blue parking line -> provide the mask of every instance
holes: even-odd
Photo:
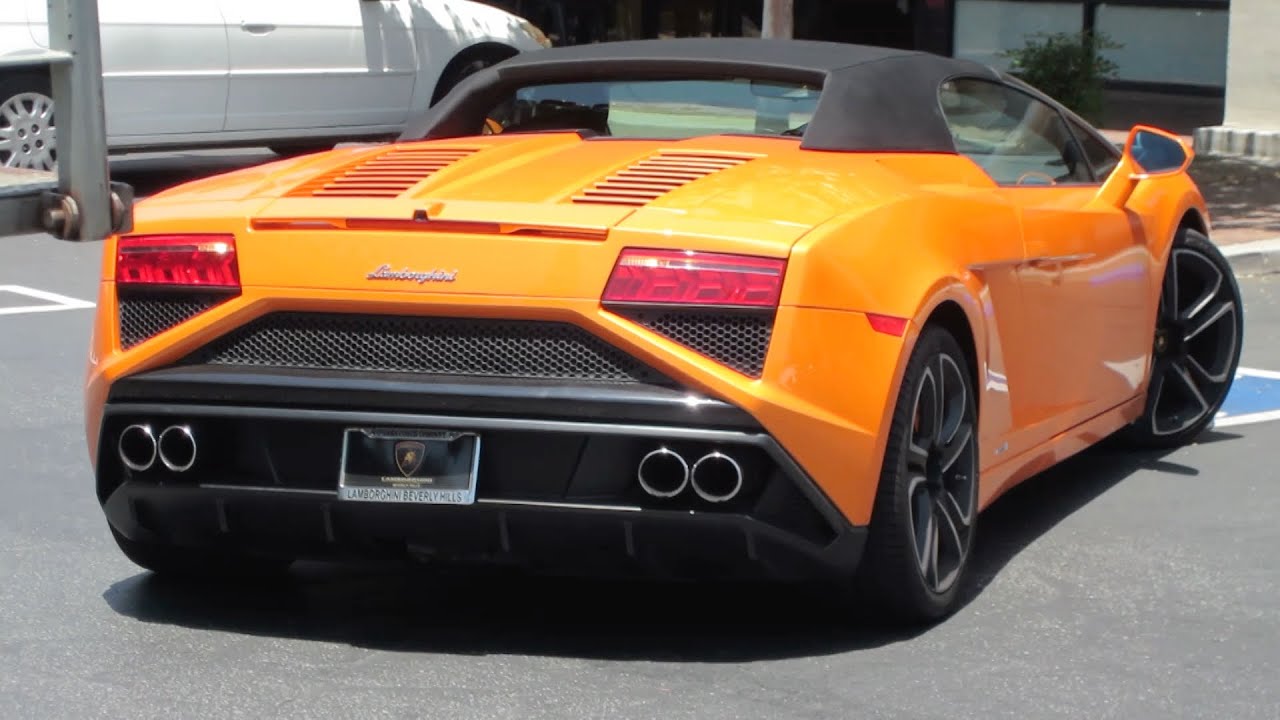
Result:
[[[1217,416],[1219,421],[1229,421],[1234,418],[1238,418],[1238,422],[1253,422],[1278,419],[1280,415],[1280,378],[1274,373],[1257,374],[1248,370],[1242,370],[1237,376],[1227,397]]]
[[[1280,380],[1246,375],[1236,378],[1221,410],[1228,415],[1237,415],[1280,410]]]

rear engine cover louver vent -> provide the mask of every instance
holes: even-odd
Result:
[[[688,152],[667,151],[653,155],[607,177],[572,198],[575,203],[609,204],[642,206],[679,187],[717,172],[738,166],[760,156],[703,152]]]
[[[322,175],[294,189],[289,195],[295,197],[396,197],[438,171],[476,152],[478,148],[456,147],[431,147],[395,149],[372,158]]]

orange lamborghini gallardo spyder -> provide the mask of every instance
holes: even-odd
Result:
[[[107,239],[87,390],[86,428],[100,502],[120,549],[139,565],[164,574],[280,570],[299,557],[365,555],[511,564],[535,570],[702,578],[838,579],[907,620],[935,620],[955,608],[982,510],[1012,485],[1118,431],[1137,444],[1172,446],[1192,439],[1211,422],[1233,379],[1242,340],[1242,303],[1230,269],[1209,239],[1205,203],[1186,172],[1191,152],[1176,136],[1136,127],[1122,152],[1054,100],[986,66],[921,53],[800,41],[692,39],[601,44],[528,53],[474,74],[389,145],[340,149],[192,182],[141,202],[132,231]]]

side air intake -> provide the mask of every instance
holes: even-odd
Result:
[[[476,152],[478,148],[462,147],[421,147],[396,149],[322,175],[299,186],[288,194],[292,197],[397,197],[436,172]]]
[[[572,198],[573,203],[605,204],[643,206],[673,190],[715,173],[741,165],[760,156],[756,155],[682,151],[664,151],[640,161],[601,180]]]

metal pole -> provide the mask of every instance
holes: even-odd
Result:
[[[113,210],[107,158],[105,119],[101,80],[102,68],[98,7],[97,2],[81,0],[48,0],[49,43],[52,50],[70,53],[72,62],[55,64],[51,72],[57,119],[57,156],[59,191],[63,198],[58,205],[46,209],[46,224],[56,228],[65,228],[66,239],[101,240],[112,232]]]
[[[794,17],[793,0],[764,0],[762,36],[768,38],[793,38]]]

